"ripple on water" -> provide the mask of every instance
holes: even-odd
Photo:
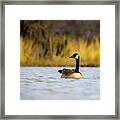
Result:
[[[62,69],[62,67],[21,67],[20,84],[21,82],[20,89],[21,99],[26,99],[33,100],[31,99],[42,100],[64,100],[96,100],[100,98],[100,72],[99,68],[88,68],[86,67],[80,68],[82,72],[86,77],[82,79],[70,79],[60,78],[60,74],[56,71],[58,71],[58,69]]]

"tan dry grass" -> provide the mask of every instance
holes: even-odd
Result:
[[[77,52],[80,56],[81,60],[81,66],[100,66],[100,46],[99,39],[97,38],[94,40],[90,40],[92,41],[88,44],[86,40],[83,40],[79,38],[80,39],[76,40],[70,37],[65,37],[64,35],[63,39],[69,39],[68,41],[69,41],[66,47],[61,53],[62,54],[63,54],[64,52],[65,56],[60,56],[62,55],[57,56],[55,55],[56,47],[53,49],[51,44],[57,44],[55,43],[51,43],[50,45],[50,49],[52,49],[54,50],[49,52],[52,53],[52,58],[48,58],[42,59],[44,58],[38,58],[38,56],[37,52],[36,52],[38,48],[37,44],[33,46],[33,40],[23,40],[21,37],[20,42],[20,62],[21,66],[73,66],[74,64],[74,60],[69,59],[69,55],[73,55],[72,54]],[[52,37],[54,38],[49,38],[51,39],[49,40],[53,39],[54,42],[56,38]]]

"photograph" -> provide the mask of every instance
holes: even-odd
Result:
[[[119,54],[119,20],[120,6],[119,2],[115,0],[105,1],[81,1],[83,0],[75,1],[58,1],[3,1],[1,4],[1,44],[1,91],[0,101],[1,111],[0,117],[4,119],[92,119],[119,119]]]
[[[20,100],[100,100],[100,20],[20,20]]]

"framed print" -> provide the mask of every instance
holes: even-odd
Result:
[[[120,6],[118,0],[102,1],[83,1],[13,1],[2,1],[1,4],[1,46],[1,118],[4,119],[58,119],[97,119],[119,119],[119,71],[119,12]]]

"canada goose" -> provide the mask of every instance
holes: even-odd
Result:
[[[76,59],[76,68],[74,69],[68,69],[58,70],[58,72],[62,74],[61,77],[62,78],[83,78],[82,72],[81,74],[79,71],[79,60],[80,58],[78,54],[76,53],[75,53],[70,57],[68,58],[72,58]]]

